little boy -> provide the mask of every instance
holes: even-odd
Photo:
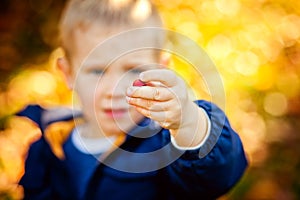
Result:
[[[25,192],[25,199],[187,199],[191,198],[214,199],[226,193],[241,177],[247,165],[242,145],[238,135],[232,130],[223,112],[211,103],[201,100],[194,102],[189,99],[184,81],[172,71],[162,67],[165,63],[159,51],[163,45],[164,34],[159,30],[162,26],[158,13],[151,3],[145,0],[71,0],[67,5],[60,25],[62,46],[66,56],[58,60],[58,66],[64,74],[68,86],[78,95],[81,106],[81,113],[62,110],[45,110],[38,106],[30,106],[18,114],[32,118],[41,128],[43,135],[40,139],[31,145],[25,165],[25,173],[20,182]],[[211,146],[211,151],[205,152],[204,145]],[[139,78],[139,84],[131,84]]]

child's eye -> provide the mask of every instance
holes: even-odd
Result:
[[[104,70],[100,69],[94,69],[90,71],[92,74],[96,75],[100,75],[104,74]]]
[[[139,69],[131,69],[130,72],[134,74],[139,74],[143,72],[145,70]]]

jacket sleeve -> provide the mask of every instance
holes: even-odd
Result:
[[[237,134],[231,127],[228,120],[223,112],[214,104],[204,101],[197,101],[196,103],[206,111],[211,121],[211,129],[209,137],[203,145],[198,149],[185,151],[177,160],[167,167],[167,170],[172,183],[174,195],[188,197],[195,197],[199,196],[202,199],[214,199],[224,194],[225,193],[236,184],[243,174],[247,166],[247,161],[240,138]]]

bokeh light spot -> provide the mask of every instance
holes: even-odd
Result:
[[[278,32],[283,41],[288,43],[299,38],[300,36],[300,16],[294,15],[292,14],[285,17],[280,21],[278,26],[277,29]]]
[[[212,1],[204,1],[199,8],[198,13],[202,13],[201,14],[200,20],[204,20],[201,22],[209,24],[214,24],[218,22],[222,17],[223,15],[216,7],[214,2]]]
[[[230,16],[235,16],[238,12],[240,8],[240,2],[237,0],[216,0],[215,3],[218,10],[223,14]]]
[[[196,23],[191,21],[186,21],[188,22],[183,22],[183,23],[176,27],[176,31],[177,31],[182,34],[196,41],[201,39],[202,34],[201,33],[199,29],[197,24]]]
[[[278,77],[278,79],[276,85],[278,89],[288,97],[292,98],[298,96],[300,92],[300,82],[299,78],[296,74],[292,73],[288,74],[285,75],[287,76],[282,76]]]
[[[30,79],[30,86],[33,92],[40,95],[45,95],[49,94],[55,90],[56,86],[56,81],[50,73],[45,71],[39,71],[41,72],[37,72],[33,73]]]
[[[260,63],[258,56],[254,53],[250,51],[245,51],[247,52],[242,52],[237,58],[234,64],[235,64],[235,68],[239,73],[244,75],[247,76],[252,75],[256,73],[259,67]]]
[[[232,50],[232,45],[230,39],[226,36],[221,34],[214,37],[214,38],[210,40],[208,44],[207,49],[210,55],[211,55],[217,59],[222,59],[228,56]]]
[[[264,108],[266,112],[274,116],[281,116],[286,113],[288,105],[287,99],[286,98],[282,93],[276,92],[271,92],[266,95],[264,99]]]

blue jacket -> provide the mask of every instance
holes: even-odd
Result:
[[[98,161],[86,156],[72,156],[73,152],[68,154],[68,148],[69,134],[74,126],[64,126],[68,134],[62,136],[62,130],[55,129],[56,145],[47,134],[47,128],[53,129],[53,124],[74,121],[74,115],[66,115],[46,120],[41,120],[47,111],[38,106],[30,106],[18,114],[30,118],[37,123],[44,135],[30,146],[25,165],[25,173],[20,182],[25,192],[25,199],[58,199],[86,199],[90,200],[95,199],[172,199],[215,199],[227,192],[236,184],[243,174],[247,166],[247,162],[240,138],[231,127],[224,113],[214,104],[204,101],[195,102],[206,111],[211,121],[211,130],[210,135],[204,145],[195,150],[182,151],[175,148],[170,141],[169,130],[147,126],[150,120],[144,120],[141,125],[131,131],[126,137],[125,141],[115,149]],[[76,179],[76,175],[83,177],[82,179]],[[73,158],[76,164],[70,164]]]

